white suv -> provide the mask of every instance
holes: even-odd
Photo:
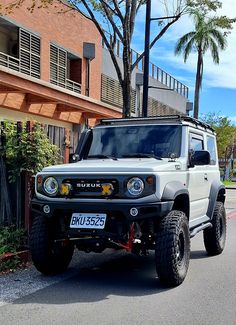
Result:
[[[72,157],[73,163],[44,168],[36,177],[35,194],[32,204],[34,218],[31,236],[31,250],[33,262],[39,271],[46,274],[58,273],[66,269],[72,258],[74,247],[87,252],[101,252],[106,248],[124,249],[139,254],[144,254],[149,250],[155,250],[155,260],[158,277],[164,285],[175,286],[183,282],[189,266],[190,246],[190,239],[203,229],[204,243],[208,254],[213,255],[220,254],[224,249],[226,234],[226,219],[224,206],[225,196],[225,189],[220,180],[215,135],[214,130],[208,125],[189,117],[173,116],[161,117],[103,120],[95,128],[86,130],[81,137],[77,151]]]

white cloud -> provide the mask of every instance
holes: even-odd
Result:
[[[212,60],[211,56],[208,52],[204,58],[204,87],[215,87],[236,89],[236,23],[228,38],[228,45],[226,50],[220,52],[220,65],[215,65]],[[180,37],[192,29],[192,21],[185,15],[179,22],[175,23],[169,31],[162,37],[162,47],[161,52],[158,44],[151,52],[151,62],[155,57],[155,61],[159,66],[160,64],[168,61],[173,67],[179,66],[177,67],[183,70],[195,74],[196,68],[196,55],[191,54],[186,64],[183,62],[183,58],[174,56],[174,46],[179,37]],[[232,13],[232,8],[235,8],[235,0],[224,0],[222,9],[218,13],[233,18],[236,14]],[[160,16],[160,12],[157,5],[152,7],[152,15],[156,15]],[[170,0],[172,4],[173,0]]]
[[[150,56],[151,61],[162,67],[163,64],[165,67],[167,62],[171,66],[182,70],[192,74],[192,76],[195,76],[196,68],[196,54],[191,54],[188,59],[188,60],[185,64],[181,56],[178,57],[174,55],[174,47],[178,39],[187,32],[189,32],[193,27],[191,20],[185,15],[181,20],[174,24],[162,38],[161,43],[157,43],[155,47],[152,50]],[[218,65],[213,63],[210,53],[207,53],[204,58],[204,87],[215,87],[236,89],[236,23],[231,33],[228,37],[228,45],[226,50],[220,52],[220,64]],[[235,0],[224,0],[222,8],[218,13],[232,18],[236,17]],[[154,0],[152,3],[152,17],[159,17],[166,14],[166,12],[162,10],[161,1]],[[143,49],[143,29],[138,35],[138,39],[134,43],[136,48]],[[145,10],[143,9],[139,17],[139,23],[144,22]],[[189,80],[188,78],[188,85],[193,88],[194,84],[194,77]],[[156,31],[155,22],[152,22],[151,30]],[[176,0],[169,0],[168,4],[172,6],[173,3],[176,3]],[[184,81],[184,78],[179,78],[179,80]]]

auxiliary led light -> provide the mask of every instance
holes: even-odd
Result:
[[[69,195],[70,191],[72,187],[71,184],[66,183],[62,183],[60,189],[60,193],[61,195],[65,195],[65,196]]]

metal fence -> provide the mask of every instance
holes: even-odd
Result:
[[[150,62],[149,70],[150,72],[150,77],[157,80],[163,84],[164,85],[181,95],[187,98],[188,98],[188,95],[189,91],[188,87],[163,70],[154,64]],[[122,58],[123,49],[123,45],[120,40],[116,40],[115,44],[114,45],[114,52],[117,57]],[[132,64],[134,64],[140,56],[141,55],[137,52],[131,49]],[[137,63],[136,68],[143,72],[144,68],[144,58],[143,58]],[[113,44],[113,40],[112,35],[105,31],[105,34],[110,44]],[[104,41],[102,41],[103,48],[106,48]]]
[[[5,132],[4,134],[5,123],[0,121],[0,226],[14,224],[19,228],[23,226],[27,229],[29,229],[31,222],[30,210],[29,208],[31,196],[33,192],[33,184],[32,179],[26,172],[22,172],[20,176],[16,178],[16,182],[12,183],[9,182],[9,174],[7,169],[6,158],[4,155],[4,150],[6,143]],[[49,125],[44,125],[44,129],[51,142],[52,143],[57,145],[60,149],[62,157],[65,154],[66,130],[65,128]],[[27,121],[25,127],[27,132],[30,132],[33,125],[32,121]],[[71,146],[76,146],[78,137],[71,135]],[[17,132],[21,132],[22,128],[22,122],[16,122],[16,126]]]

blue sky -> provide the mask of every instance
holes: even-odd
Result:
[[[200,114],[205,114],[209,112],[214,112],[229,117],[236,125],[236,24],[228,38],[228,45],[225,51],[220,52],[220,64],[216,66],[213,62],[209,53],[204,56],[204,70],[202,91],[200,97]],[[196,65],[196,54],[191,54],[186,64],[183,61],[182,56],[174,56],[174,49],[176,42],[183,34],[193,29],[192,21],[186,16],[178,22],[174,24],[171,28],[153,48],[150,53],[150,61],[158,66],[188,86],[190,90],[189,100],[193,102]],[[145,11],[145,6],[137,18],[137,23],[133,41],[133,48],[139,52],[142,52],[143,46]],[[235,0],[222,0],[223,6],[219,14],[224,14],[231,18],[236,17],[236,11]],[[152,17],[159,17],[167,14],[162,10],[163,6],[159,0],[152,0]],[[157,23],[152,21],[151,30],[153,36],[158,29]],[[169,6],[176,1],[173,0],[167,0]]]

